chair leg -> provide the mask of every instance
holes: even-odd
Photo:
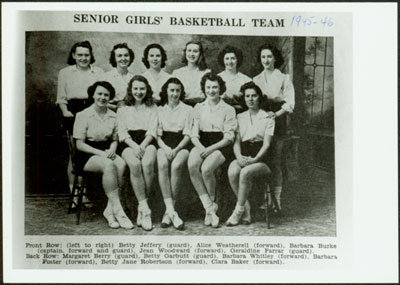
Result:
[[[83,185],[78,185],[78,198],[76,214],[76,225],[79,225],[80,221],[80,217],[82,208],[82,202],[84,187],[81,186]]]

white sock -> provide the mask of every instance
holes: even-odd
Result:
[[[119,214],[124,213],[122,206],[120,202],[119,195],[119,190],[118,188],[114,190],[106,193],[106,197],[107,196],[112,207],[113,213],[115,214]]]
[[[150,209],[147,202],[147,199],[143,199],[145,200],[139,201],[138,210],[144,211],[146,212],[150,211]]]
[[[175,211],[174,207],[174,203],[172,199],[173,198],[166,198],[165,200],[164,198],[164,203],[166,207],[166,212],[169,213],[173,213]]]
[[[210,198],[208,194],[204,194],[200,196],[199,197],[202,203],[205,210],[207,211],[212,208],[213,204],[213,203]]]

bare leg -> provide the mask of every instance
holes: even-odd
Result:
[[[153,190],[155,166],[157,157],[157,151],[154,145],[150,145],[146,147],[145,153],[142,159],[142,166],[144,179],[146,188],[146,192],[147,196],[148,197],[151,192],[152,188]]]
[[[219,166],[220,166],[224,163],[225,159],[221,152],[219,151],[215,151],[206,158],[203,163],[201,167],[201,171],[204,183],[211,200],[214,200],[215,198],[216,181],[215,172]]]
[[[123,209],[120,201],[119,194],[118,173],[117,168],[113,161],[110,159],[94,155],[89,159],[84,168],[85,171],[102,173],[102,181],[103,187],[109,202],[107,206],[106,211],[103,213],[109,223],[109,226],[113,228],[116,227],[114,216],[121,227],[129,229],[133,228],[133,225],[129,219],[126,215]],[[112,209],[112,215],[108,212],[110,204]]]

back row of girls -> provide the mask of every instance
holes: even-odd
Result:
[[[214,170],[224,162],[230,145],[234,140],[237,127],[234,109],[223,101],[220,96],[226,97],[226,101],[237,106],[246,90],[239,90],[240,86],[252,80],[236,70],[242,61],[242,53],[237,49],[228,46],[220,53],[219,61],[225,63],[225,70],[219,76],[209,73],[204,76],[209,70],[205,69],[203,49],[199,42],[190,42],[186,45],[184,58],[187,65],[172,73],[179,78],[172,78],[160,68],[165,67],[166,54],[163,48],[157,44],[149,45],[144,52],[143,62],[148,69],[143,76],[134,76],[127,71],[134,58],[134,52],[125,44],[115,45],[111,53],[110,62],[115,68],[103,76],[101,71],[90,64],[94,62],[92,49],[89,42],[75,44],[70,53],[69,62],[75,64],[60,71],[57,102],[67,123],[80,108],[71,108],[76,100],[84,106],[87,97],[83,93],[84,87],[100,80],[106,81],[93,89],[94,104],[89,108],[103,112],[106,118],[113,117],[111,111],[104,111],[104,102],[111,109],[116,109],[119,102],[118,117],[118,133],[122,158],[129,165],[131,182],[139,203],[137,224],[147,230],[152,229],[151,212],[147,204],[147,198],[154,179],[154,165],[157,157],[159,172],[159,180],[166,207],[166,212],[162,221],[162,226],[174,225],[178,229],[183,229],[183,223],[174,209],[180,174],[187,160],[192,182],[206,211],[205,225],[218,226],[219,220],[216,214]],[[278,123],[285,113],[294,111],[294,91],[288,76],[275,69],[275,65],[283,62],[279,52],[271,46],[262,46],[260,50],[260,58],[265,70],[255,78],[251,90],[256,93],[257,100],[245,101],[248,107],[256,101],[259,109],[262,95],[267,95],[269,112],[258,110],[252,115],[259,114],[254,119],[274,121]],[[242,155],[235,140],[236,164],[231,165],[229,175],[232,188],[238,196],[238,204],[232,216],[228,221],[228,225],[236,225],[241,221],[237,217],[245,213],[242,220],[246,223],[250,222],[248,202],[238,193],[249,190],[240,190],[240,186],[250,189],[252,179],[246,178],[239,184],[238,169],[262,160],[271,141],[256,133],[267,129],[270,136],[272,122],[267,124],[254,122],[251,115],[247,118],[244,113],[238,116],[239,124],[249,118],[251,127],[242,129],[235,138],[247,133],[247,140],[252,143],[262,140],[266,146],[259,150],[260,156],[253,152],[254,160]],[[74,137],[77,141],[77,147],[81,152],[99,155],[92,147],[87,148],[86,141],[104,141],[105,138],[116,137],[116,125],[105,130],[99,130],[108,124],[85,122],[75,123]],[[89,161],[81,166],[88,171],[104,172],[103,183],[106,193],[119,193],[105,182],[107,177],[113,177],[113,185],[117,185],[122,166],[120,157],[116,154],[116,145],[112,143],[103,156],[103,160],[113,162],[112,175],[106,173],[105,161],[93,169]],[[111,227],[121,226],[131,229],[132,224],[114,200],[115,194],[103,213]],[[275,153],[272,168],[275,172],[274,191],[276,202],[275,208],[280,211],[281,174],[279,164],[280,153]],[[96,100],[97,88],[107,89],[109,95]],[[203,100],[204,93],[208,99],[196,106],[194,111],[180,99],[192,105]],[[84,136],[82,130],[100,132],[97,136]],[[153,103],[153,98],[157,102],[169,102],[158,110]],[[190,139],[194,146],[190,154],[187,149]],[[277,142],[275,152],[282,151]],[[276,127],[275,134],[281,134]],[[111,82],[111,88],[107,85],[107,81]],[[64,124],[71,129],[71,124]],[[166,83],[160,84],[165,79]],[[156,152],[156,144],[159,148]]]

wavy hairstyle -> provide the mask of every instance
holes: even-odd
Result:
[[[205,84],[207,80],[212,81],[217,81],[219,85],[220,96],[221,95],[226,91],[226,85],[224,80],[218,75],[214,73],[210,72],[209,72],[204,75],[203,76],[200,83],[202,92],[205,94]]]
[[[236,54],[235,55],[237,59],[237,68],[238,68],[242,65],[243,59],[243,54],[241,50],[235,47],[228,45],[226,46],[225,46],[223,50],[221,50],[218,56],[218,62],[220,66],[225,67],[224,60],[224,58],[225,54],[230,53]]]
[[[241,95],[238,100],[240,105],[245,110],[249,109],[248,108],[245,101],[245,91],[249,89],[254,89],[257,94],[259,99],[258,104],[259,102],[259,107],[260,109],[264,107],[267,102],[267,96],[263,96],[262,90],[253,82],[251,81],[244,84],[240,87],[240,91]]]
[[[260,62],[261,64],[261,54],[262,50],[266,50],[266,49],[270,50],[273,55],[275,60],[274,67],[275,68],[280,68],[284,62],[283,56],[282,55],[280,51],[274,45],[270,44],[264,44],[258,49],[257,58],[257,62]]]
[[[146,86],[146,93],[145,97],[142,102],[146,105],[149,106],[153,104],[153,100],[152,96],[153,92],[151,87],[147,80],[144,76],[140,75],[136,75],[129,81],[127,89],[127,94],[123,100],[125,105],[128,106],[133,106],[135,103],[135,98],[133,97],[132,90],[132,86],[134,81],[136,81],[143,82]]]
[[[194,40],[187,42],[183,51],[182,64],[183,62],[186,66],[188,63],[188,62],[186,58],[186,54],[187,46],[191,44],[195,44],[199,46],[199,52],[200,52],[198,61],[197,62],[197,63],[199,70],[203,71],[203,70],[207,69],[207,65],[205,59],[203,46],[200,41],[197,41]]]
[[[116,67],[117,65],[115,55],[115,50],[118,49],[127,49],[129,53],[130,59],[129,66],[131,65],[134,60],[135,56],[133,51],[132,49],[128,47],[127,43],[121,43],[114,45],[114,46],[110,54],[109,63],[110,61],[111,66]]]
[[[162,106],[168,103],[168,88],[169,84],[176,84],[181,86],[181,93],[179,99],[181,101],[183,101],[185,98],[185,91],[184,87],[182,83],[179,79],[175,77],[172,77],[168,79],[163,85],[160,92],[160,96],[161,100],[160,101],[160,105]]]
[[[91,58],[90,60],[90,64],[92,64],[96,61],[95,60],[93,53],[93,50],[91,45],[89,41],[81,41],[83,42],[78,42],[73,45],[71,49],[67,60],[67,64],[72,65],[76,64],[76,60],[73,57],[73,55],[76,51],[77,47],[81,47],[89,49],[90,54]]]
[[[161,68],[164,68],[166,64],[165,64],[167,60],[167,55],[164,49],[160,44],[154,43],[149,45],[145,48],[145,49],[143,53],[142,61],[147,69],[151,67],[150,66],[148,59],[148,56],[150,49],[155,48],[159,50],[161,54]]]
[[[89,86],[87,90],[88,96],[89,104],[92,104],[94,101],[93,97],[96,89],[97,89],[98,86],[100,86],[106,89],[110,92],[110,100],[112,100],[115,96],[115,90],[113,86],[109,82],[105,81],[98,81],[93,84],[94,85]]]

